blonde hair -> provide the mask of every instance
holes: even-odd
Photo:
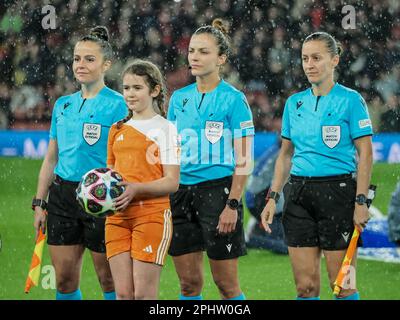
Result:
[[[329,53],[333,56],[337,55],[340,57],[343,51],[343,49],[341,45],[333,36],[328,33],[324,32],[316,32],[312,34],[308,36],[307,36],[303,43],[303,45],[308,42],[313,41],[320,41],[324,42],[327,48]]]

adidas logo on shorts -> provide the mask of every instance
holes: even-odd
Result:
[[[149,245],[142,250],[148,253],[152,253],[153,252],[152,249],[151,245]]]

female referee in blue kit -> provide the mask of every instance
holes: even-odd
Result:
[[[322,251],[326,259],[327,270],[332,288],[351,238],[355,225],[362,230],[367,224],[369,217],[366,201],[372,168],[372,128],[365,102],[359,93],[334,81],[334,71],[339,62],[341,48],[332,36],[324,32],[310,34],[305,40],[302,47],[303,69],[311,85],[309,89],[290,96],[285,105],[282,127],[282,146],[275,167],[274,179],[261,218],[265,229],[269,232],[279,194],[285,182],[289,178],[283,189],[285,200],[283,215],[283,225],[296,285],[298,299],[318,300],[320,291],[320,260]],[[355,258],[353,258],[350,286],[342,290],[338,299],[359,300],[359,294],[355,285]],[[357,165],[356,158],[356,150],[359,158]]]
[[[124,118],[128,111],[122,95],[104,85],[104,75],[111,65],[112,52],[107,29],[100,26],[92,29],[89,34],[76,43],[74,50],[73,67],[74,76],[81,86],[81,90],[70,95],[60,97],[55,104],[52,117],[48,150],[40,171],[36,196],[33,200],[32,207],[35,211],[34,226],[37,233],[40,227],[45,230],[47,221],[47,240],[52,262],[56,271],[57,300],[81,300],[82,296],[79,287],[83,254],[86,247],[90,250],[97,275],[106,299],[111,300],[115,299],[114,285],[105,252],[104,233],[105,219],[97,219],[86,214],[77,203],[75,190],[82,176],[89,170],[99,167],[106,167],[106,160],[108,132],[112,124]],[[46,217],[44,209],[49,213]]]
[[[225,63],[229,54],[229,42],[221,20],[216,18],[212,25],[198,28],[190,39],[188,59],[192,75],[196,77],[196,82],[173,93],[168,110],[168,119],[175,122],[182,140],[181,155],[181,174],[179,190],[170,197],[173,225],[173,235],[169,252],[173,259],[180,282],[181,290],[180,300],[202,299],[201,293],[203,285],[203,250],[207,252],[213,278],[223,299],[245,299],[238,281],[238,258],[246,253],[243,228],[243,214],[240,200],[252,160],[252,145],[254,130],[251,111],[244,94],[220,78],[220,69]]]

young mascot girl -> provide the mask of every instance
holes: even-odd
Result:
[[[179,180],[179,152],[177,131],[173,124],[163,118],[163,109],[166,90],[160,70],[151,62],[136,59],[123,73],[123,94],[129,109],[128,117],[114,125],[110,131],[108,146],[108,166],[123,175],[125,191],[120,197],[116,198],[116,214],[106,218],[106,248],[118,299],[157,299],[161,269],[171,241],[172,228],[169,193],[177,191]]]

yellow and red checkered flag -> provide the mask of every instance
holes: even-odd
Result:
[[[341,267],[335,281],[334,291],[334,295],[338,296],[340,292],[343,287],[343,282],[351,264],[353,257],[357,247],[357,243],[361,232],[360,231],[356,226],[353,233],[353,234]]]
[[[42,257],[44,245],[45,243],[45,236],[42,231],[42,228],[39,228],[39,233],[36,242],[33,255],[32,257],[31,264],[25,286],[25,293],[29,293],[30,289],[32,285],[37,286],[39,282],[41,270]]]

